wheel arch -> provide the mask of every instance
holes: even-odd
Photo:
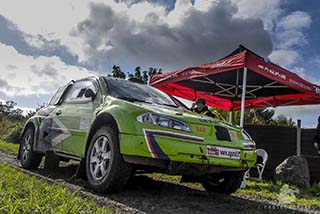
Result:
[[[31,120],[29,120],[25,125],[22,132],[21,133],[21,134],[19,138],[19,148],[18,152],[17,159],[20,160],[20,148],[22,140],[22,138],[27,130],[30,128],[32,128],[34,132],[34,142],[36,139],[36,135],[35,130],[36,132],[36,127],[35,123]],[[34,143],[33,144],[34,146]]]
[[[91,140],[93,136],[98,129],[104,125],[111,125],[115,130],[117,134],[118,139],[119,137],[119,133],[120,131],[118,123],[113,115],[109,113],[106,112],[99,114],[95,119],[91,126],[90,130],[87,137],[85,151],[85,157]]]

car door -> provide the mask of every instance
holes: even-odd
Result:
[[[72,81],[67,84],[58,88],[58,89],[54,94],[50,100],[47,106],[44,107],[40,109],[37,113],[39,117],[40,124],[39,127],[38,144],[38,148],[40,151],[55,150],[61,150],[62,148],[62,143],[60,142],[54,143],[57,141],[52,141],[52,136],[56,135],[59,131],[60,130],[55,130],[55,127],[52,127],[52,122],[55,115],[53,112],[59,105],[59,103],[63,95],[68,88],[73,82]]]
[[[56,130],[59,130],[59,134],[55,136],[52,136],[52,141],[55,143],[62,142],[62,147],[60,152],[80,157],[84,156],[85,144],[86,137],[90,127],[91,122],[93,118],[93,114],[96,108],[99,104],[98,93],[98,87],[97,83],[93,80],[89,79],[83,79],[75,82],[67,92],[62,102],[54,111],[55,118],[54,116],[52,123],[52,127],[56,127]],[[86,97],[85,95],[87,90],[91,89],[96,96],[94,97]]]

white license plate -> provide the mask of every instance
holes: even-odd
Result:
[[[209,145],[207,145],[207,155],[210,156],[218,157],[223,158],[236,159],[240,159],[240,150],[238,149],[236,149],[221,147]]]

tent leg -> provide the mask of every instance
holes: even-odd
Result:
[[[296,155],[299,156],[301,155],[301,119],[298,119],[297,122],[297,150]]]
[[[245,104],[245,98],[246,92],[247,76],[247,69],[248,68],[244,67],[243,77],[242,90],[241,107],[240,122],[240,126],[242,129],[244,124],[244,120]]]
[[[232,123],[232,118],[233,112],[232,109],[229,113],[229,123],[233,124]]]

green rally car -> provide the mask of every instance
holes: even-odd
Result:
[[[113,192],[120,191],[133,173],[138,171],[149,172],[159,172],[177,175],[183,175],[182,180],[202,183],[203,187],[210,192],[216,192],[229,194],[235,191],[240,185],[245,171],[256,163],[255,143],[245,131],[227,123],[191,112],[178,100],[153,87],[120,79],[105,77],[89,77],[84,79],[73,81],[58,89],[49,102],[47,106],[41,109],[32,117],[28,120],[24,128],[18,156],[23,168],[31,169],[38,167],[44,155],[48,158],[49,154],[53,154],[62,161],[71,159],[80,161],[79,170],[84,171],[90,186],[93,190],[100,192]]]

